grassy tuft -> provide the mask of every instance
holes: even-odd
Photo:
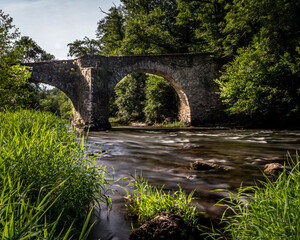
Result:
[[[296,154],[296,161],[291,171],[285,170],[279,175],[275,182],[273,182],[266,177],[266,182],[261,182],[263,186],[261,187],[256,186],[252,187],[241,187],[237,194],[230,193],[230,199],[226,205],[229,211],[233,213],[223,219],[226,224],[228,224],[222,237],[221,237],[220,233],[215,239],[224,237],[224,235],[230,236],[230,239],[300,239],[300,182],[299,159],[298,154]]]
[[[163,212],[167,211],[178,214],[184,221],[188,226],[193,227],[197,227],[197,215],[200,213],[196,211],[196,206],[192,204],[193,192],[188,195],[186,195],[180,187],[178,191],[172,192],[165,192],[163,188],[159,189],[148,184],[149,183],[140,176],[138,177],[136,176],[131,184],[134,188],[135,192],[133,197],[128,197],[128,201],[127,206],[132,214],[138,217],[139,222],[143,223],[149,220]]]
[[[157,127],[175,128],[182,127],[187,127],[187,124],[183,122],[179,121],[173,121],[175,122],[159,123],[155,123],[154,126]]]
[[[38,210],[37,204],[41,203],[47,210],[43,209],[39,214],[45,215],[46,219],[37,216],[38,221],[34,224],[41,224],[41,221],[48,226],[57,221],[60,223],[56,225],[56,235],[58,230],[65,229],[67,231],[72,223],[72,230],[69,234],[80,234],[80,229],[84,222],[86,216],[96,201],[100,204],[101,202],[109,203],[109,199],[106,194],[105,168],[97,167],[87,154],[84,145],[84,137],[80,142],[74,132],[70,132],[67,126],[67,122],[51,114],[34,111],[21,110],[17,112],[1,112],[0,115],[0,172],[2,173],[0,181],[0,188],[1,192],[0,201],[5,201],[13,196],[13,201],[9,200],[10,203],[15,202],[14,204],[5,204],[1,205],[1,212],[5,207],[10,206],[9,210],[15,213],[14,207],[23,209],[22,206],[31,206],[31,210],[27,210],[34,215],[28,215],[30,219],[35,215],[35,211]],[[5,232],[12,220],[10,218],[9,222],[1,222],[0,227]],[[13,220],[16,221],[17,214],[13,214]],[[11,183],[10,190],[6,186]],[[21,195],[22,198],[16,196]]]

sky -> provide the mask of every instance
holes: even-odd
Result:
[[[116,6],[120,5],[120,0],[0,0],[0,8],[13,19],[13,23],[19,30],[22,36],[28,36],[34,40],[41,47],[47,52],[53,54],[58,59],[67,59],[68,49],[67,44],[72,42],[78,39],[82,39],[86,36],[94,39],[97,27],[97,22],[106,15],[99,10],[107,11],[114,3]]]

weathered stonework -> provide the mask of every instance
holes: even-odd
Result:
[[[221,103],[216,93],[218,89],[214,81],[218,76],[218,65],[216,61],[207,54],[171,54],[169,55],[131,56],[112,56],[108,57],[96,55],[94,56],[84,56],[74,60],[45,62],[25,64],[32,67],[31,81],[45,83],[56,87],[63,91],[72,101],[75,111],[73,120],[73,124],[76,128],[96,130],[105,130],[111,128],[108,119],[109,114],[108,109],[109,99],[116,84],[129,74],[136,71],[140,71],[153,74],[164,77],[175,88],[180,100],[179,115],[179,119],[194,126],[213,125],[222,122],[222,118]]]

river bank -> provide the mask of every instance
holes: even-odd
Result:
[[[293,156],[296,150],[300,151],[300,131],[260,130],[201,130],[163,129],[119,127],[107,132],[90,132],[88,141],[92,147],[91,151],[101,151],[102,154],[97,163],[107,165],[108,171],[115,170],[115,179],[131,176],[129,174],[142,173],[151,185],[159,187],[163,185],[166,190],[177,190],[179,185],[188,193],[195,190],[194,199],[198,210],[205,213],[205,219],[215,219],[221,217],[224,209],[214,205],[218,200],[229,195],[224,192],[216,192],[215,189],[224,189],[236,192],[242,182],[244,186],[254,185],[256,180],[265,180],[262,171],[266,163],[274,162],[285,163],[289,151]],[[105,215],[98,219],[91,239],[97,239],[100,235],[103,240],[109,235],[121,239],[127,239],[131,230],[131,221],[126,215],[126,210],[122,206],[122,197],[112,196],[113,202],[116,206],[108,220]],[[227,169],[226,171],[198,171],[191,169],[190,165],[197,160],[201,160],[219,165]],[[126,187],[130,179],[119,182],[122,187]],[[107,230],[105,236],[101,235],[102,230]],[[123,226],[117,229],[112,226]]]
[[[78,143],[78,138],[66,128],[66,122],[47,114],[28,111],[21,112],[1,114],[1,129],[0,133],[2,178],[1,189],[4,195],[12,182],[17,186],[15,193],[19,193],[26,199],[31,201],[25,204],[32,207],[43,206],[39,213],[41,217],[36,222],[34,217],[27,219],[39,233],[50,233],[46,239],[61,239],[53,234],[58,221],[63,221],[65,225],[65,234],[69,234],[68,229],[72,229],[79,234],[81,227],[74,228],[72,224],[74,217],[82,220],[83,215],[87,214],[87,206],[94,202],[105,202],[111,198],[112,202],[112,212],[103,207],[91,220],[95,223],[88,239],[127,239],[132,230],[133,223],[125,206],[124,196],[134,196],[133,190],[127,187],[128,183],[133,180],[130,176],[136,174],[142,174],[149,184],[159,189],[164,185],[164,190],[174,192],[180,188],[187,194],[194,191],[193,202],[199,212],[204,212],[203,220],[219,219],[225,209],[215,205],[218,200],[229,195],[227,191],[236,192],[242,182],[244,186],[252,186],[257,179],[264,180],[262,170],[265,164],[271,162],[286,163],[288,151],[295,157],[295,152],[300,150],[300,132],[293,131],[201,129],[186,130],[160,129],[147,128],[143,129],[127,128],[119,128],[104,132],[93,132],[89,133],[87,144],[83,138]],[[190,167],[196,160],[218,165],[223,169],[197,170]],[[117,194],[106,196],[106,191],[102,184],[115,181],[117,179],[122,179],[116,182],[121,195]],[[12,216],[8,214],[7,225],[2,225],[3,229],[2,234],[15,234],[19,231],[4,231],[9,225],[12,230],[16,225],[11,225],[11,217],[22,216],[17,210]],[[10,198],[14,201],[21,196],[12,194]],[[51,209],[51,219],[46,217],[48,209]],[[40,221],[47,221],[47,225],[39,225]],[[3,207],[8,205],[3,204],[2,211],[9,211]],[[59,215],[64,208],[64,215]],[[80,239],[85,239],[84,233]],[[85,151],[89,148],[90,154]],[[38,230],[38,225],[43,230]],[[88,195],[83,193],[87,191]]]
[[[96,203],[106,203],[109,199],[105,193],[106,185],[104,168],[93,164],[93,158],[88,156],[82,137],[79,142],[75,132],[70,132],[67,126],[67,121],[48,113],[36,111],[22,110],[13,112],[0,112],[0,191],[0,239],[78,239],[82,240],[86,239],[90,229],[85,225],[89,220],[88,214]]]

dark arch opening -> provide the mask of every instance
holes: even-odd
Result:
[[[144,69],[140,69],[132,72],[128,74],[120,80],[115,82],[113,86],[114,90],[112,92],[114,93],[112,98],[116,97],[114,91],[119,90],[119,84],[123,85],[124,81],[128,81],[128,79],[133,75],[137,76],[142,75],[147,77],[146,83],[141,80],[140,81],[138,88],[145,88],[145,94],[144,98],[138,95],[134,96],[135,100],[142,102],[144,101],[143,109],[137,105],[140,103],[136,103],[135,110],[139,108],[139,112],[144,112],[144,121],[153,123],[160,122],[174,122],[179,121],[184,123],[189,126],[191,121],[191,116],[189,103],[186,95],[179,84],[169,75],[155,70]],[[164,98],[160,104],[160,110],[154,106],[150,104],[151,100],[151,91],[153,96],[153,91],[157,90],[157,86],[152,84],[153,89],[151,90],[149,84],[155,80],[155,77],[159,83],[159,87],[163,88],[166,86],[164,94]],[[149,116],[149,111],[159,112],[163,116],[159,116],[152,118],[153,122]],[[116,109],[116,103],[113,107],[112,100],[111,98],[110,105],[110,113],[115,112],[120,109]],[[175,96],[176,100],[173,99],[171,95]],[[129,79],[129,81],[133,81],[133,79]],[[166,109],[161,109],[162,106]],[[122,99],[125,101],[127,99]],[[173,114],[176,112],[176,115]]]
[[[170,83],[170,84],[175,90],[179,98],[178,116],[178,120],[190,125],[191,121],[191,112],[189,103],[188,99],[181,86],[177,83],[173,77],[168,74],[156,70],[144,69],[140,69],[140,71],[147,73],[156,75],[162,77],[168,82]]]
[[[57,87],[39,81],[30,80],[29,82],[32,86],[31,94],[32,102],[32,108],[53,113],[63,118],[70,120],[72,119],[74,112],[74,107],[73,103],[66,93],[65,93]]]

